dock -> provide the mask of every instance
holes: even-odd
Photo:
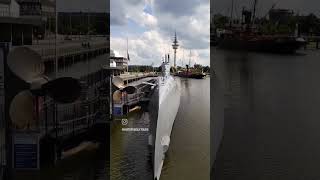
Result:
[[[127,81],[126,86],[131,86],[136,88],[136,92],[132,94],[129,94],[122,92],[119,95],[114,93],[118,93],[117,91],[112,93],[118,97],[117,100],[113,99],[113,115],[117,117],[120,117],[125,116],[129,113],[131,108],[139,104],[143,104],[147,103],[150,99],[151,92],[153,91],[153,88],[151,84],[155,84],[157,75],[155,74],[141,74],[139,75],[131,75],[119,76],[123,78],[123,80]]]
[[[153,77],[157,77],[158,75],[158,73],[154,72],[150,72],[146,73],[129,73],[121,74],[119,77],[123,79],[125,83],[125,85],[128,85],[133,82],[138,81],[144,78]],[[134,84],[136,84],[135,82]]]

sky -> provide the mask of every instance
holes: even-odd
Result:
[[[272,5],[276,3],[275,9],[276,8],[280,8],[291,9],[300,14],[306,14],[313,13],[318,16],[320,17],[320,1],[318,0],[258,0],[257,7],[257,14],[258,16],[262,16],[266,15],[268,11],[272,6]],[[230,15],[231,5],[232,0],[211,0],[212,13],[215,14],[219,13],[224,14]],[[251,8],[254,0],[234,0],[234,12],[240,16],[241,10],[243,6],[246,6],[247,8]]]
[[[110,0],[111,43],[111,49],[115,51],[116,56],[126,56],[127,42],[128,37],[128,47],[131,60],[129,64],[149,65],[160,66],[161,60],[165,53],[170,53],[171,63],[173,63],[173,56],[172,43],[175,31],[176,31],[180,46],[177,52],[177,66],[184,66],[189,62],[190,52],[191,49],[191,66],[195,63],[205,65],[210,65],[210,4],[209,0]]]

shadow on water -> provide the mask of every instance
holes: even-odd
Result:
[[[317,167],[320,159],[320,145],[318,142],[320,135],[318,128],[320,125],[319,120],[320,91],[319,78],[320,76],[318,56],[320,55],[318,51],[306,51],[304,55],[294,55],[290,56],[252,53],[239,53],[220,51],[216,51],[215,57],[223,60],[225,65],[226,87],[225,97],[226,103],[224,114],[224,136],[221,149],[217,156],[217,160],[214,168],[213,179],[218,180],[234,180],[279,179],[283,180],[290,179],[320,179],[320,174]]]

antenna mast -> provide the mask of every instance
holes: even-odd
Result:
[[[174,40],[172,45],[174,52],[174,68],[176,68],[176,56],[177,50],[179,46],[177,39],[176,31],[175,33]]]

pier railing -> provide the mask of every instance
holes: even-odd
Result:
[[[53,134],[58,137],[77,134],[79,131],[84,130],[89,128],[95,124],[95,117],[98,111],[99,112],[104,110],[100,108],[102,103],[98,98],[90,100],[78,101],[74,103],[63,105],[56,104],[51,100],[46,103],[43,108],[40,112],[40,130],[42,134]]]
[[[59,137],[70,135],[75,135],[92,127],[106,111],[107,106],[106,106],[108,99],[104,98],[104,94],[97,89],[103,86],[103,82],[90,81],[90,82],[82,80],[82,90],[81,96],[76,102],[67,104],[56,104],[51,98],[47,97],[44,100],[43,107],[40,109],[39,116],[41,134],[50,134]],[[104,119],[106,123],[108,119]]]
[[[81,46],[81,42],[77,42],[69,44],[64,44],[58,45],[57,50],[57,55],[60,56],[68,56],[78,54],[83,54],[102,49],[106,49],[109,46],[107,42],[106,41],[102,41],[100,42],[90,42],[90,47],[83,47]],[[54,46],[30,46],[32,48],[41,55],[44,60],[51,59],[55,57],[55,55],[56,51]]]
[[[58,136],[62,136],[73,135],[73,136],[89,128],[93,125],[95,124],[94,118],[95,114],[88,114],[90,115],[85,115],[85,116],[70,120],[61,122],[60,121],[57,127],[58,131]]]

